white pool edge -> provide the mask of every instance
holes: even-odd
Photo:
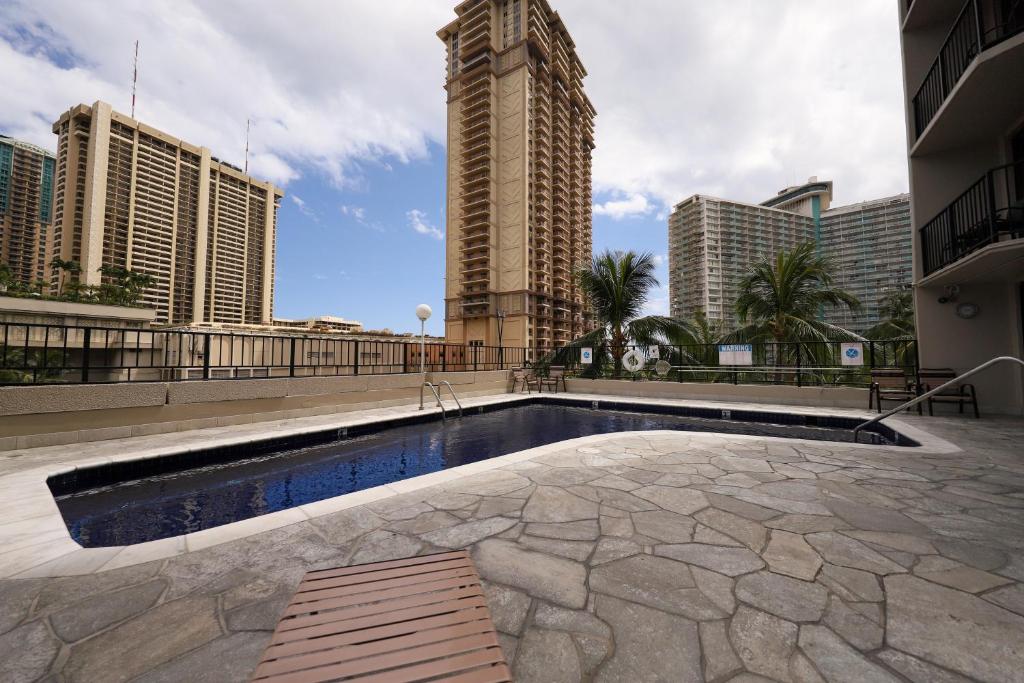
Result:
[[[126,567],[168,558],[255,535],[380,500],[541,457],[551,453],[633,436],[645,437],[686,434],[733,440],[766,440],[827,448],[833,442],[712,432],[643,431],[593,435],[558,442],[319,501],[185,535],[127,546],[83,548],[71,537],[46,481],[51,476],[111,463],[158,458],[174,454],[358,426],[387,422],[419,414],[439,414],[437,407],[420,412],[414,407],[402,406],[389,415],[339,415],[332,423],[285,427],[267,423],[267,429],[240,437],[214,436],[200,445],[186,447],[173,445],[123,450],[109,456],[58,462],[0,477],[0,574],[0,578],[35,578],[80,575]],[[571,403],[621,403],[667,407],[716,408],[747,410],[773,414],[795,414],[843,418],[872,416],[868,412],[767,405],[601,395],[561,394],[544,396]],[[892,417],[887,422],[895,430],[921,444],[918,448],[844,443],[843,448],[862,448],[897,454],[941,455],[961,452],[961,448],[922,429]],[[522,394],[478,397],[463,402],[467,410],[493,405],[517,403],[537,397]],[[132,443],[132,438],[109,442],[113,446]]]

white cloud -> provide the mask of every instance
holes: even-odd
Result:
[[[430,236],[438,240],[443,240],[444,234],[441,230],[429,223],[427,219],[427,215],[422,211],[416,209],[406,212],[410,227],[417,233]]]
[[[244,155],[246,119],[252,119],[250,172],[283,185],[299,177],[301,169],[312,167],[340,188],[359,184],[361,163],[392,157],[400,162],[427,157],[429,140],[444,140],[443,45],[433,33],[453,17],[449,4],[399,0],[386,5],[372,1],[335,3],[295,0],[284,10],[266,0],[154,0],[142,4],[128,0],[107,0],[99,12],[94,4],[62,0],[6,0],[0,4],[0,72],[4,73],[4,107],[0,114],[0,130],[55,148],[50,126],[70,105],[104,99],[126,114],[130,107],[131,58],[135,38],[140,40],[137,118],[183,139],[210,147],[215,155],[240,165]]]
[[[626,198],[607,201],[603,204],[594,204],[594,214],[608,216],[616,220],[620,220],[624,218],[641,216],[651,213],[655,208],[643,194],[634,194]]]
[[[316,273],[312,275],[312,279],[319,281],[324,281],[328,279],[329,278],[325,275],[321,273]]]
[[[574,39],[587,70],[586,89],[597,110],[594,174],[595,191],[619,192],[625,200],[643,194],[662,216],[664,209],[698,192],[749,201],[764,201],[783,187],[814,175],[834,180],[837,204],[907,191],[905,119],[903,110],[897,3],[887,0],[829,3],[826,15],[807,11],[807,0],[734,0],[728,4],[695,0],[642,0],[630,5],[629,22],[624,22],[622,4],[589,0],[558,0],[558,9]]]
[[[445,144],[444,48],[433,32],[454,18],[452,1],[395,0],[391,2],[293,0],[284,12],[268,0],[154,0],[144,3],[108,0],[100,13],[94,3],[71,0],[4,0],[0,5],[0,70],[4,76],[0,131],[54,148],[51,123],[71,105],[103,98],[122,111],[128,110],[132,41],[141,39],[138,118],[181,138],[210,147],[218,157],[239,163],[245,151],[245,119],[252,119],[250,171],[283,185],[310,171],[323,174],[337,187],[361,187],[364,166],[384,167],[426,157],[430,141]],[[758,202],[811,175],[834,180],[837,204],[906,191],[905,137],[896,4],[890,0],[828,3],[828,12],[808,12],[806,0],[736,0],[727,4],[685,0],[637,0],[625,22],[622,3],[558,0],[556,6],[573,36],[588,73],[586,88],[598,111],[594,165],[595,191],[611,197],[595,210],[618,219],[650,212],[655,216],[695,192]]]
[[[366,212],[365,208],[355,206],[344,205],[340,206],[340,211],[343,215],[352,217],[360,223],[364,222],[366,217]]]
[[[309,218],[316,223],[319,223],[319,215],[302,199],[298,195],[290,194],[289,196],[291,200],[296,206],[301,214]]]
[[[653,259],[654,264],[658,269],[668,264],[668,258],[667,254],[654,254]]]
[[[669,292],[667,286],[661,286],[651,291],[642,311],[642,315],[651,315],[668,316],[670,312]]]

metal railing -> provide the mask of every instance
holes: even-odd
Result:
[[[1018,1],[1008,2],[992,2],[988,0],[968,0],[957,17],[941,48],[935,61],[913,99],[913,108],[916,137],[920,137],[975,58],[984,50],[1024,30],[1024,4]]]
[[[439,382],[440,386],[447,386],[448,389],[457,405],[460,418],[463,414],[463,408],[460,401],[457,396],[455,392],[453,387],[449,381],[443,381]]]
[[[542,359],[543,364],[565,366],[570,373],[582,378],[603,378],[640,379],[649,381],[787,385],[794,386],[843,386],[868,387],[871,383],[870,372],[874,369],[902,369],[910,377],[916,377],[918,366],[917,341],[909,339],[863,341],[859,365],[850,364],[852,359],[843,360],[843,342],[751,343],[751,365],[728,365],[720,363],[719,344],[635,346],[623,347],[620,356],[634,350],[644,358],[643,366],[638,372],[616,371],[611,349],[595,349],[595,357],[591,363],[583,364],[580,347],[566,347],[549,354]],[[660,373],[658,361],[666,361],[661,366]]]
[[[995,168],[987,172],[940,213],[920,229],[923,273],[929,275],[979,249],[1002,239],[1024,239],[1024,161]]]
[[[151,329],[0,323],[0,385],[35,384],[84,384],[147,381],[190,381],[194,380],[401,374],[418,372],[421,364],[420,342],[412,337],[407,341],[377,341],[326,336],[294,336]],[[457,344],[430,343],[426,345],[422,364],[426,372],[506,370],[529,363],[536,353],[531,349],[465,346]]]
[[[433,383],[429,382],[423,382],[420,387],[420,399],[419,410],[425,410],[424,401],[424,395],[423,388],[429,388],[436,400],[436,407],[440,407],[442,414],[442,419],[446,421],[446,411],[441,400],[439,391]]]
[[[114,383],[118,382],[230,380],[402,374],[419,372],[421,362],[419,341],[375,341],[329,336],[288,336],[192,331],[0,323],[0,385]],[[769,343],[753,344],[752,366],[720,366],[717,345],[658,346],[658,358],[667,360],[672,367],[665,377],[657,374],[653,350],[639,347],[624,347],[623,353],[636,348],[646,359],[641,373],[622,373],[623,378],[675,381],[838,386],[869,386],[871,368],[903,368],[911,377],[917,373],[917,346],[914,339],[863,342],[863,366],[844,365],[840,342]],[[423,367],[426,372],[452,372],[504,370],[535,365],[565,365],[571,374],[585,377],[612,376],[611,354],[596,365],[583,365],[577,345],[553,349],[469,346],[433,343],[425,345]]]
[[[913,407],[948,389],[955,387],[966,379],[992,366],[1005,362],[1013,362],[1024,368],[1024,361],[1013,356],[1003,356],[994,358],[955,378],[889,411],[868,420],[854,428],[853,433],[854,442],[857,443],[860,432],[866,428],[898,413]]]

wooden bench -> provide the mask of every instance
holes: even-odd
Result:
[[[477,573],[466,550],[307,573],[299,585],[251,679],[265,683],[311,683],[343,680],[361,683],[399,683],[430,680],[457,683],[504,683],[512,680],[493,625]]]
[[[927,401],[930,416],[934,415],[934,403],[954,403],[958,404],[960,414],[964,413],[964,404],[972,406],[975,418],[981,418],[976,397],[976,390],[973,384],[965,383],[956,385],[931,397]],[[947,368],[939,369],[921,368],[919,372],[922,393],[925,393],[955,379],[957,375],[955,371]]]
[[[919,395],[919,389],[914,381],[908,378],[902,369],[876,369],[871,371],[871,385],[869,393],[869,410],[875,405],[881,414],[883,401],[904,403],[915,398]],[[920,415],[924,411],[919,403],[917,409]]]

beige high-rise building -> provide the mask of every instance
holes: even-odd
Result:
[[[157,323],[217,322],[247,324],[272,323],[276,220],[283,191],[211,156],[210,150],[178,139],[117,112],[106,103],[97,101],[92,107],[82,104],[71,108],[54,125],[58,146],[52,254],[80,263],[82,283],[96,286],[102,283],[101,265],[121,267],[151,275],[157,283],[145,292],[142,303],[157,310]]]
[[[593,121],[597,113],[583,91],[585,71],[563,22],[545,0],[468,0],[456,6],[457,19],[437,33],[447,46],[448,134],[446,300],[446,337],[450,342],[474,345],[546,348],[566,343],[592,328],[592,320],[573,274],[592,258],[591,158],[594,147]]]
[[[912,208],[915,304],[921,366],[966,371],[997,356],[1024,357],[1024,76],[1024,5],[1018,0],[957,0],[953,1],[897,0],[900,22]],[[973,377],[982,411],[1024,414],[1024,371],[1007,364]]]
[[[682,319],[692,319],[699,311],[728,331],[741,325],[734,309],[741,281],[758,260],[806,242],[816,242],[820,253],[834,261],[834,284],[857,296],[863,307],[854,313],[844,308],[829,308],[822,312],[825,321],[862,334],[880,321],[880,301],[887,293],[911,286],[910,196],[906,194],[832,208],[833,183],[812,178],[806,184],[787,188],[760,205],[696,195],[677,205],[669,220],[670,315]]]
[[[16,281],[29,285],[45,277],[48,242],[52,237],[53,209],[53,190],[55,158],[52,153],[39,147],[4,136],[0,136],[0,264],[6,264],[11,270]]]

